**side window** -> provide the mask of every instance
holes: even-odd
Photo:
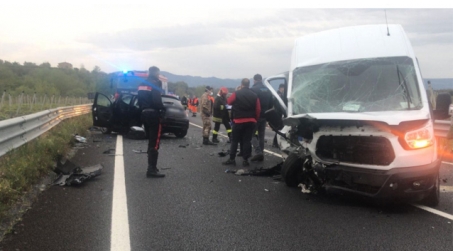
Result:
[[[97,100],[97,105],[105,107],[109,107],[111,104],[110,100],[105,96],[103,95],[98,95]]]

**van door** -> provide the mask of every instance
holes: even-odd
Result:
[[[111,100],[105,95],[100,93],[96,93],[94,101],[92,108],[92,112],[93,124],[95,126],[101,127],[110,128],[112,127],[113,113],[113,106]]]
[[[285,102],[280,97],[274,87],[278,88],[281,83],[285,84],[285,97],[287,93],[287,77],[283,74],[280,75],[273,76],[265,79],[264,84],[271,92],[274,97],[274,101],[273,108],[265,112],[266,119],[270,127],[275,131],[281,130],[283,127],[283,123],[282,118],[287,116],[287,106]]]

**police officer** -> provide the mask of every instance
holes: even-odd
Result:
[[[157,168],[158,152],[161,133],[161,116],[164,111],[164,106],[162,102],[161,93],[159,89],[162,84],[159,78],[160,71],[158,67],[153,66],[149,68],[149,75],[147,80],[145,83],[141,83],[138,88],[138,103],[141,111],[141,118],[143,125],[144,123],[146,133],[149,139],[147,152],[148,154],[148,167],[146,175],[148,177],[153,177],[157,178],[161,177],[165,177],[165,175],[160,173]]]
[[[209,97],[213,94],[212,91],[213,87],[207,86],[205,90],[205,92],[201,97],[201,114],[203,125],[203,144],[206,145],[215,145],[213,142],[209,141],[209,136],[211,128],[211,122],[213,103],[211,98]]]

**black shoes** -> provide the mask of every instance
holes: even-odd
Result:
[[[262,154],[259,154],[255,155],[249,160],[254,161],[263,161],[264,159],[264,155]]]
[[[217,139],[217,135],[213,135],[212,142],[215,143],[219,143],[221,142]]]
[[[208,140],[210,139],[207,137],[203,137],[203,145],[216,145],[216,144]]]
[[[221,163],[224,165],[231,165],[235,166],[236,164],[235,159],[229,159],[226,161]]]
[[[165,177],[165,174],[163,174],[159,173],[159,170],[155,167],[153,167],[149,166],[147,172],[146,171],[146,176],[149,178],[160,178]]]

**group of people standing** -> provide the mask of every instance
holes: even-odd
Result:
[[[224,125],[228,134],[228,143],[231,143],[230,154],[230,158],[222,164],[226,165],[236,165],[235,157],[239,147],[239,154],[243,159],[242,166],[248,166],[250,161],[264,161],[264,140],[266,124],[265,112],[273,107],[273,96],[267,87],[263,84],[261,74],[256,74],[253,79],[254,83],[250,88],[250,80],[246,78],[242,79],[241,84],[227,99],[228,91],[225,87],[221,87],[215,99],[213,97],[212,87],[207,86],[204,93],[201,98],[201,115],[203,123],[203,145],[214,145],[219,142],[218,138],[218,132],[222,123]],[[211,128],[211,120],[215,123],[211,142],[209,139]],[[252,158],[252,143],[255,150],[255,154]],[[231,112],[226,108],[231,105]]]

